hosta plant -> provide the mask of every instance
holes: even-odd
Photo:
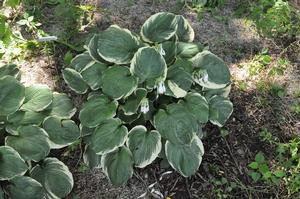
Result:
[[[124,184],[133,175],[133,166],[143,168],[150,164],[158,157],[167,160],[173,168],[185,177],[193,175],[197,170],[201,162],[205,150],[201,141],[203,127],[209,121],[218,126],[223,126],[231,114],[233,107],[228,98],[230,87],[230,75],[228,67],[220,58],[207,50],[203,50],[203,46],[194,42],[194,31],[189,23],[183,16],[162,12],[148,18],[141,28],[140,35],[113,24],[104,31],[93,36],[86,47],[87,51],[75,57],[69,66],[62,71],[64,79],[70,88],[78,94],[87,94],[87,101],[83,104],[79,113],[81,135],[85,143],[84,161],[91,167],[101,167],[113,184]]]
[[[25,87],[18,79],[20,78],[20,72],[17,66],[13,64],[8,64],[0,67],[0,199],[4,199],[8,198],[13,199],[57,199],[66,197],[72,189],[73,185],[73,177],[66,165],[56,158],[47,157],[51,149],[59,149],[69,145],[76,141],[80,136],[80,131],[77,125],[70,119],[76,111],[70,99],[65,94],[53,93],[46,85],[33,85]]]

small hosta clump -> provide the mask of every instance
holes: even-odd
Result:
[[[33,85],[26,87],[18,80],[20,77],[20,72],[17,66],[13,64],[8,64],[0,67],[0,198],[22,199],[65,198],[71,191],[74,183],[72,175],[66,165],[56,158],[47,157],[52,149],[59,149],[72,144],[80,137],[80,131],[77,125],[70,118],[74,115],[76,111],[70,99],[65,94],[53,93],[46,85]]]
[[[143,25],[139,35],[115,25],[111,26],[91,39],[87,47],[87,51],[75,57],[68,68],[63,70],[63,76],[66,82],[72,90],[79,94],[88,93],[87,101],[83,104],[79,114],[81,134],[86,145],[84,156],[84,161],[91,167],[101,167],[113,184],[124,184],[133,175],[133,166],[143,168],[150,164],[158,157],[165,157],[173,168],[185,177],[193,175],[199,167],[204,153],[204,148],[200,138],[203,126],[209,121],[218,126],[223,126],[231,114],[233,106],[228,97],[230,89],[230,73],[228,68],[222,60],[211,52],[204,50],[202,44],[194,43],[194,31],[189,23],[183,16],[162,12],[151,16]]]

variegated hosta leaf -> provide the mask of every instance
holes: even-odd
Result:
[[[160,43],[164,41],[168,40],[175,35],[177,28],[177,22],[176,17],[174,14],[165,12],[161,12],[156,14],[155,14],[148,18],[144,23],[141,29],[141,36],[144,41],[151,43]]]
[[[5,144],[13,148],[21,155],[24,160],[32,160],[36,162],[37,162],[43,159],[49,154],[50,150],[50,143],[48,137],[48,135],[43,129],[36,126],[22,126],[17,129],[18,135],[12,136],[7,136],[5,140]]]
[[[94,132],[95,128],[90,128],[85,126],[84,127],[81,123],[79,127],[80,129],[80,133],[81,137],[84,137],[90,135]]]
[[[110,100],[109,98],[103,95],[99,95],[101,96],[95,96],[90,98],[83,106],[79,114],[79,118],[83,126],[84,126],[92,128],[97,126],[102,122],[107,119],[113,118],[115,116],[118,105],[118,103],[119,102]]]
[[[168,68],[167,79],[167,88],[166,95],[170,95],[175,97],[178,98],[184,97],[190,89],[192,85],[193,81],[193,78],[190,72],[191,69],[187,66],[191,66],[189,62],[184,60],[178,59],[174,64]]]
[[[167,66],[164,59],[160,53],[155,49],[151,47],[143,47],[138,50],[138,51],[134,56],[131,63],[130,69],[132,74],[136,75],[139,79],[140,84],[141,83],[147,80],[154,80],[159,78],[164,79],[166,75],[167,70]]]
[[[167,106],[166,110],[160,109],[156,115],[154,117],[154,125],[155,127],[162,136],[164,138],[175,144],[190,144],[191,141],[194,136],[194,135],[198,130],[198,125],[196,120],[193,116],[183,105],[179,104],[171,104]]]
[[[228,68],[226,64],[218,57],[212,53],[206,50],[200,53],[199,53],[192,59],[193,65],[197,70],[195,73],[194,78],[197,83],[206,88],[215,89],[223,88],[230,83],[230,73]]]
[[[181,15],[177,15],[176,18],[178,25],[176,33],[177,36],[179,41],[188,42],[192,42],[194,39],[195,34],[193,29],[187,20]]]
[[[121,185],[125,184],[128,180],[128,179],[132,177],[133,173],[133,163],[134,163],[133,159],[132,154],[128,148],[124,147],[120,147],[120,148],[110,153],[103,155],[101,159],[101,166],[104,172],[108,177],[112,183],[112,184],[117,185]]]
[[[171,64],[174,61],[177,54],[177,45],[175,41],[166,41],[161,44],[162,46],[162,48],[164,52],[163,58],[164,56],[165,61],[167,64]]]
[[[92,90],[96,90],[100,88],[102,84],[102,75],[103,71],[108,67],[105,64],[96,62],[91,62],[81,71],[81,75],[82,75],[84,81],[90,86]]]
[[[88,51],[90,56],[96,61],[100,63],[106,62],[105,61],[98,53],[98,45],[99,35],[97,34],[95,34],[91,39],[89,42],[88,47]]]
[[[139,112],[135,114],[127,115],[126,115],[122,109],[119,109],[117,114],[119,119],[121,119],[122,122],[125,123],[129,124],[134,122],[134,121],[138,120],[138,119],[141,115],[141,113]]]
[[[80,71],[86,67],[86,66],[92,62],[94,62],[93,58],[90,56],[88,52],[83,52],[85,53],[80,54],[73,58],[70,65],[71,67],[72,68],[79,72],[82,72]]]
[[[120,99],[120,98],[129,96],[137,87],[138,83],[138,79],[135,76],[131,75],[129,68],[122,66],[112,66],[103,72],[102,79],[102,87],[103,93],[113,98],[114,99]]]
[[[204,46],[200,44],[196,43],[190,43],[182,42],[178,42],[177,45],[177,57],[184,58],[190,58],[194,57],[197,53],[201,52],[204,48]]]
[[[84,80],[81,74],[76,71],[76,70],[69,68],[65,68],[62,72],[63,77],[65,81],[71,89],[75,92],[79,94],[83,94],[87,92],[88,88],[89,88],[87,83]]]
[[[111,152],[118,148],[118,147],[123,146],[127,138],[128,131],[126,127],[122,125],[122,124],[121,120],[117,119],[109,119],[107,120],[102,122],[95,130],[91,135],[91,140],[90,147],[99,155],[103,155]]]
[[[195,135],[192,140],[193,141],[189,144],[183,145],[177,145],[168,141],[166,142],[165,146],[165,150],[167,158],[168,161],[173,168],[178,172],[185,177],[188,177],[196,173],[200,165],[202,160],[202,156],[204,155],[204,148],[202,143],[200,139]]]
[[[23,111],[18,111],[14,113],[9,115],[8,116],[7,118],[9,122],[16,126],[23,125],[28,125],[32,124],[37,125],[39,126],[46,117],[46,114],[43,112],[24,111]]]
[[[51,91],[47,85],[40,85],[36,84],[38,85],[33,85],[25,88],[25,99],[23,104],[20,108],[21,110],[26,111],[33,111],[37,112],[45,110],[52,102],[52,100],[53,96]]]
[[[0,78],[0,115],[7,115],[13,113],[18,110],[20,106],[23,102],[25,98],[25,87],[18,81],[13,77],[11,76],[5,76],[2,78]]]
[[[101,156],[96,154],[94,150],[88,145],[87,146],[86,144],[85,149],[83,156],[83,160],[86,165],[90,168],[92,169],[93,168],[97,168],[101,166]]]
[[[10,184],[9,184],[5,189],[11,199],[42,199],[46,197],[43,187],[39,182],[29,177],[25,176],[18,176],[9,181]]]
[[[51,143],[50,145],[51,149],[59,149],[69,145],[76,141],[80,136],[80,131],[78,127],[73,120],[62,120],[57,117],[51,116],[47,118],[46,118],[44,122],[43,123],[43,127],[49,136]]]
[[[231,87],[230,83],[229,85],[223,88],[219,89],[211,89],[205,88],[203,89],[204,93],[206,99],[209,99],[216,95],[222,96],[223,97],[228,98],[231,88]]]
[[[0,78],[1,78],[7,75],[12,76],[16,78],[18,77],[19,73],[19,69],[17,65],[13,64],[5,64],[7,65],[0,66]]]
[[[143,126],[139,125],[130,130],[129,135],[129,137],[127,141],[127,145],[131,151],[133,155],[133,157],[136,167],[143,168],[150,164],[157,158],[159,153],[160,153],[162,146],[161,141],[161,137],[158,131],[153,130],[147,133],[147,129]]]
[[[210,122],[220,127],[222,127],[233,112],[233,105],[231,101],[221,96],[213,96],[209,101],[209,118]]]
[[[105,60],[112,63],[119,64],[128,64],[140,46],[140,44],[138,40],[129,30],[120,28],[119,26],[115,25],[111,25],[109,28],[102,32],[98,36],[98,46],[97,51],[100,56]]]
[[[53,98],[52,103],[49,108],[50,108],[50,110],[49,115],[58,117],[64,119],[69,119],[74,116],[75,112],[76,114],[76,109],[73,105],[72,101],[66,94],[56,93],[57,92],[53,93]]]
[[[41,165],[39,164],[34,167],[30,172],[30,176],[37,181],[42,184],[47,195],[47,198],[52,199],[59,199],[64,198],[70,193],[72,189],[74,184],[73,177],[67,166],[62,163],[62,162],[55,158],[46,158],[42,163]]]
[[[0,181],[7,180],[9,180],[17,176],[21,176],[25,174],[28,169],[28,167],[24,160],[21,157],[17,151],[16,151],[12,148],[8,146],[0,146],[0,155],[1,159],[0,164]]]
[[[186,107],[189,112],[201,123],[206,123],[208,122],[209,114],[209,107],[208,103],[205,98],[201,94],[197,93],[188,93],[187,96],[179,103]]]
[[[134,93],[127,98],[124,105],[122,107],[124,114],[128,115],[132,115],[138,113],[138,110],[142,101],[146,96],[147,94],[147,90],[143,88],[137,88]]]

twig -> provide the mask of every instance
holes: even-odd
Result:
[[[229,151],[230,155],[234,161],[235,164],[240,174],[240,175],[244,175],[244,174],[241,170],[237,162],[232,153],[228,143],[226,139],[222,139],[224,140],[227,147]]]
[[[188,194],[190,199],[192,198],[192,195],[190,191],[189,185],[188,178],[185,178],[185,183]]]

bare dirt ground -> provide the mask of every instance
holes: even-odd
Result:
[[[206,12],[201,20],[197,20],[197,14],[185,8],[176,9],[176,1],[172,0],[159,3],[151,0],[138,0],[134,1],[116,0],[85,0],[87,4],[94,5],[98,8],[94,16],[94,25],[97,31],[103,30],[113,23],[137,32],[146,19],[153,14],[162,11],[169,11],[184,15],[190,22],[195,31],[196,41],[207,44],[212,52],[223,58],[230,68],[234,81],[230,97],[234,105],[234,111],[225,128],[229,130],[229,135],[225,138],[221,137],[219,129],[210,125],[205,128],[207,135],[204,140],[204,144],[206,152],[202,163],[197,174],[191,178],[185,179],[174,172],[168,174],[160,181],[160,177],[163,173],[172,169],[161,169],[158,162],[144,170],[136,170],[136,174],[125,187],[116,187],[111,185],[99,168],[92,171],[79,172],[78,160],[81,151],[72,152],[63,158],[69,166],[74,176],[75,186],[71,198],[90,199],[134,199],[144,193],[149,185],[157,181],[155,188],[165,195],[175,199],[198,198],[214,198],[216,194],[216,187],[225,192],[226,185],[217,186],[212,182],[223,177],[238,184],[238,188],[229,193],[231,198],[280,198],[281,191],[280,186],[277,190],[258,184],[253,184],[248,174],[247,166],[259,150],[269,154],[268,146],[259,140],[259,132],[264,128],[270,129],[273,134],[284,140],[296,133],[300,134],[300,125],[298,120],[290,113],[289,106],[291,102],[291,94],[300,84],[299,65],[300,55],[295,51],[286,51],[292,57],[289,67],[284,76],[277,81],[287,84],[288,92],[286,97],[278,99],[262,94],[256,90],[255,83],[264,76],[249,78],[241,75],[245,70],[242,66],[250,62],[256,54],[264,48],[269,48],[271,55],[275,60],[281,54],[284,47],[259,36],[254,28],[248,23],[246,19],[233,17],[234,10],[238,2],[234,0],[228,0],[226,4],[215,13]],[[63,49],[50,59],[46,58],[38,58],[27,63],[23,73],[23,81],[45,83],[56,90],[70,92],[65,86],[59,74],[63,64]],[[240,90],[238,82],[247,78],[250,87],[245,91]],[[267,97],[271,103],[267,106],[263,106],[259,100],[261,96]],[[54,35],[57,28],[51,30]],[[80,102],[76,101],[76,105],[80,107]]]

